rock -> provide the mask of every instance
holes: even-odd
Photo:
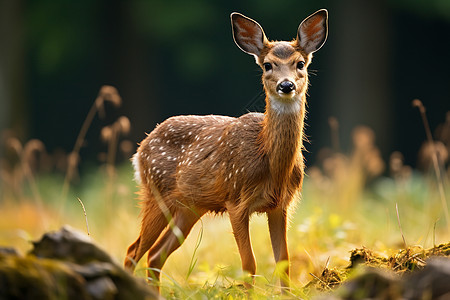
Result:
[[[79,264],[84,264],[92,261],[113,263],[112,258],[104,251],[97,246],[84,234],[66,225],[58,231],[46,233],[39,241],[33,242],[34,249],[29,253],[38,257],[45,258],[59,259]]]
[[[14,248],[8,247],[0,247],[0,254],[11,255],[19,256],[20,255],[18,251]]]
[[[119,293],[118,292],[117,288],[113,281],[108,277],[100,277],[93,280],[89,281],[86,287],[87,291],[91,295],[93,299],[97,300],[105,300],[114,299],[114,296]]]
[[[365,268],[361,274],[344,282],[336,291],[331,294],[321,296],[317,299],[328,300],[387,299],[418,300],[425,299],[450,299],[450,258],[446,257],[433,257],[427,260],[424,268],[416,271],[405,273],[401,276],[391,271],[374,268]]]
[[[366,268],[362,274],[344,283],[337,291],[338,299],[400,299],[402,294],[402,286],[399,277],[392,272],[374,268]]]
[[[16,251],[5,248],[0,249],[0,299],[94,299],[106,299],[160,299],[160,296],[153,291],[144,280],[135,277],[120,266],[104,251],[93,243],[87,236],[65,225],[61,230],[44,234],[40,241],[33,243],[34,247],[27,256],[20,256]]]
[[[427,261],[427,264],[423,270],[411,274],[404,279],[404,297],[407,299],[450,299],[450,259],[447,257],[435,257]]]
[[[85,281],[83,277],[61,262],[47,259],[41,259],[31,256],[24,257],[15,255],[11,255],[2,253],[0,256],[0,299],[78,299],[82,300],[87,299],[91,299],[85,288]]]

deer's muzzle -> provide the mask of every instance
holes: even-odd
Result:
[[[295,90],[295,84],[292,82],[288,80],[284,80],[278,84],[276,89],[278,93],[288,94]]]

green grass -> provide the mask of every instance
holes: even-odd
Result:
[[[374,142],[374,133],[366,127],[357,127],[353,133],[354,146],[350,156],[328,150],[316,166],[308,166],[301,199],[292,213],[288,238],[291,261],[291,290],[287,297],[308,298],[317,291],[302,288],[326,268],[345,268],[349,263],[350,250],[363,247],[389,254],[407,246],[419,245],[426,248],[450,241],[450,228],[444,213],[444,200],[450,198],[449,176],[445,177],[444,188],[436,184],[436,176],[419,173],[404,165],[398,153],[389,161],[391,177],[382,177],[385,165]],[[9,148],[0,169],[0,246],[12,246],[25,253],[32,247],[29,241],[39,239],[44,232],[59,229],[64,223],[90,234],[91,238],[120,262],[124,260],[127,247],[138,237],[140,223],[138,202],[135,195],[137,188],[133,180],[131,163],[114,164],[119,149],[133,149],[132,142],[124,143],[120,136],[129,132],[129,120],[122,116],[113,124],[104,128],[102,135],[108,149],[101,166],[84,167],[77,181],[77,171],[80,166],[77,159],[87,131],[96,114],[106,101],[120,105],[120,97],[113,87],[102,87],[76,141],[74,149],[67,157],[49,157],[45,152],[44,145],[35,139],[23,145],[15,138],[8,139],[5,144]],[[257,262],[256,286],[248,291],[241,286],[248,278],[241,270],[240,259],[229,222],[226,215],[215,217],[207,215],[195,226],[182,247],[171,255],[162,271],[161,292],[167,299],[239,299],[246,297],[253,299],[280,299],[285,297],[280,294],[265,215],[254,215],[251,220],[251,238]],[[137,265],[136,276],[145,277],[145,258]],[[66,166],[63,172],[51,168],[59,162]]]
[[[433,179],[416,173],[401,182],[388,178],[378,178],[369,188],[365,188],[364,180],[359,180],[350,171],[345,177],[358,183],[329,178],[330,182],[324,183],[325,178],[310,175],[305,181],[302,199],[293,213],[288,237],[291,263],[292,294],[299,297],[305,297],[303,287],[326,267],[345,267],[348,263],[349,251],[357,247],[365,246],[374,250],[387,252],[403,247],[401,232],[398,225],[395,204],[398,203],[400,222],[408,245],[418,244],[426,248],[449,240],[449,234],[442,215],[442,209]],[[91,238],[119,261],[123,261],[127,246],[136,238],[139,231],[139,208],[134,194],[137,190],[132,178],[133,173],[129,164],[123,164],[115,170],[115,175],[110,177],[103,167],[82,174],[81,181],[69,190],[62,211],[60,195],[64,177],[52,174],[36,175],[36,184],[44,206],[40,208],[26,182],[23,182],[21,194],[17,195],[17,191],[3,189],[3,199],[0,205],[0,245],[14,246],[24,252],[30,248],[29,240],[38,239],[45,231],[57,229],[65,223],[87,233],[84,211],[77,198],[83,201],[87,215]],[[240,269],[240,260],[227,215],[215,217],[206,215],[194,228],[181,248],[170,257],[163,269],[162,294],[168,298],[208,299],[213,298],[239,299],[246,295],[253,299],[280,298],[266,221],[263,215],[253,215],[251,222],[251,236],[258,267],[255,289],[248,291],[240,286],[246,277]],[[145,258],[138,265],[136,276],[145,277]]]

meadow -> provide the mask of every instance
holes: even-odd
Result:
[[[404,165],[401,153],[394,152],[388,161],[383,160],[377,147],[375,133],[369,128],[360,126],[352,131],[353,147],[349,153],[343,153],[334,145],[321,151],[317,164],[308,168],[301,198],[292,212],[288,241],[291,258],[291,274],[292,290],[288,296],[307,298],[318,292],[303,287],[320,275],[324,269],[345,268],[349,263],[350,250],[365,247],[386,256],[400,249],[415,246],[426,249],[450,240],[450,224],[446,199],[450,199],[449,170],[446,165],[449,136],[439,135],[441,140],[420,149],[421,171]],[[30,242],[39,238],[43,233],[68,224],[87,234],[121,263],[129,244],[135,240],[139,231],[139,204],[136,198],[137,185],[134,181],[131,163],[118,157],[130,157],[134,149],[134,144],[125,139],[131,125],[126,117],[122,117],[99,133],[105,143],[106,153],[99,153],[100,164],[88,165],[79,156],[85,135],[104,102],[115,102],[120,105],[120,97],[109,87],[99,94],[81,130],[73,151],[69,154],[47,153],[42,141],[32,140],[23,143],[9,133],[3,136],[4,155],[1,166],[0,197],[0,246],[13,246],[25,254],[31,247]],[[181,248],[172,255],[163,269],[161,288],[162,294],[169,299],[201,299],[218,298],[237,299],[247,296],[257,299],[282,298],[279,289],[266,220],[263,215],[253,215],[251,222],[251,236],[257,262],[257,275],[255,288],[249,292],[242,288],[243,275],[237,248],[226,213],[224,216],[205,216],[195,227]],[[145,277],[145,258],[138,265],[136,276]],[[450,121],[444,121],[440,132],[450,132]],[[330,130],[336,130],[337,120],[330,119]],[[437,164],[439,178],[435,177]]]

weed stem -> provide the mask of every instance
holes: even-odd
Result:
[[[438,157],[438,153],[434,143],[429,124],[426,114],[426,110],[422,102],[418,99],[414,99],[412,103],[414,107],[418,108],[421,115],[426,134],[428,142],[430,143],[433,154],[432,157],[433,165],[435,173],[437,180],[438,188],[442,205],[443,207],[445,217],[448,229],[450,232],[450,218],[444,188],[443,183]]]
[[[77,198],[82,207],[84,213],[85,219],[87,230],[87,235],[90,236],[90,233],[89,228],[87,215],[84,204],[83,203],[81,199],[79,198]]]

